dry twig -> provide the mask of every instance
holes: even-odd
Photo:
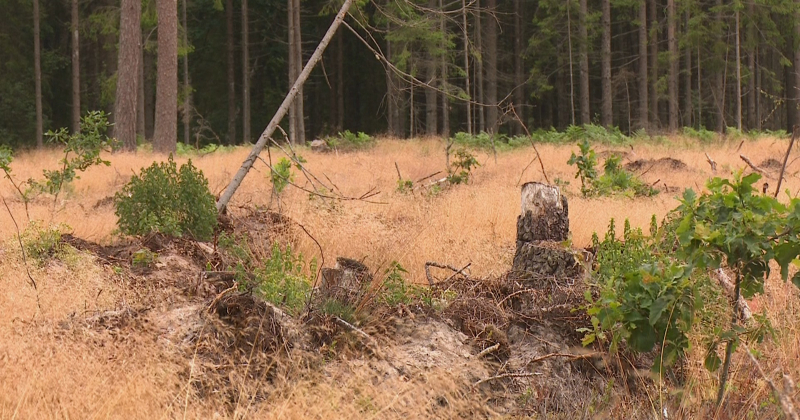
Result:
[[[788,146],[783,162],[778,181],[778,184],[774,195],[777,199],[779,193],[789,157],[796,138],[798,130],[800,129],[800,126],[796,125],[793,127],[793,131],[789,146]]]

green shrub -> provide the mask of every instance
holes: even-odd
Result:
[[[581,191],[584,196],[590,195],[593,189],[593,185],[597,177],[597,172],[596,167],[597,163],[596,154],[590,145],[588,139],[584,138],[578,145],[580,151],[580,155],[576,155],[573,151],[567,163],[577,167],[575,178],[579,178],[581,182]]]
[[[118,225],[121,232],[130,235],[143,235],[155,232],[177,237],[185,234],[200,240],[208,240],[212,237],[216,222],[216,213],[215,200],[208,188],[208,182],[201,171],[192,165],[191,161],[181,166],[179,171],[171,155],[169,161],[161,163],[153,163],[150,167],[143,169],[139,175],[135,175],[125,187],[115,195],[116,214],[119,218]]]
[[[347,130],[339,133],[335,136],[332,136],[325,139],[329,147],[342,151],[350,151],[364,149],[372,146],[376,142],[370,136],[363,132],[353,133]]]
[[[256,279],[243,283],[253,286],[253,290],[266,300],[286,308],[293,314],[297,314],[306,302],[311,289],[312,279],[304,272],[306,265],[302,253],[295,253],[289,244],[284,248],[275,242],[272,247],[270,257],[259,266],[252,271]],[[316,260],[312,260],[308,265],[308,272],[316,274],[317,266]]]
[[[659,191],[653,188],[620,165],[621,160],[619,156],[611,156],[604,162],[604,172],[603,176],[598,176],[596,168],[597,162],[595,151],[592,149],[588,139],[584,138],[579,144],[580,155],[572,154],[567,164],[577,166],[576,178],[581,178],[581,193],[585,198],[593,195],[608,196],[620,194],[632,197],[657,195]]]
[[[62,224],[45,226],[37,221],[32,221],[22,234],[21,236],[26,256],[30,258],[41,266],[51,258],[63,258],[66,247],[61,241],[63,233],[70,230],[69,226]]]
[[[449,183],[454,185],[457,184],[468,183],[472,170],[480,165],[474,155],[467,150],[462,148],[455,152],[454,160],[451,166],[452,167],[447,169],[449,174],[447,178]]]

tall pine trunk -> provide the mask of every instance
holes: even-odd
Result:
[[[175,152],[177,139],[177,105],[178,83],[178,31],[177,0],[156,0],[156,4],[158,19],[158,36],[156,100],[155,130],[153,146],[154,151],[158,153],[170,153]]]
[[[344,32],[339,31],[336,35],[336,108],[336,125],[337,131],[341,132],[344,128],[345,103],[344,98],[344,44],[343,40]],[[399,116],[397,106],[397,92],[395,91],[394,103],[395,107],[392,111],[394,111],[396,120],[399,124]],[[395,77],[393,71],[389,69],[389,77]],[[391,53],[387,51],[388,57],[391,57]],[[397,89],[395,81],[394,86],[395,90]],[[395,134],[399,137],[401,134]]]
[[[236,128],[237,112],[235,82],[235,46],[233,8],[233,0],[226,0],[225,9],[226,7],[226,56],[227,78],[227,91],[228,113],[227,136],[227,143],[231,145],[236,144]]]
[[[746,34],[747,32],[748,49],[747,53],[748,59],[748,71],[749,75],[748,79],[747,96],[747,125],[749,129],[761,130],[759,124],[757,124],[756,111],[756,98],[758,93],[756,89],[756,47],[758,43],[755,33],[755,28],[752,20],[754,16],[755,10],[754,6],[752,2],[748,2],[747,8],[749,17]]]
[[[183,59],[183,92],[184,96],[183,111],[184,144],[188,145],[191,144],[191,133],[190,128],[192,112],[192,93],[189,73],[188,56],[188,50]],[[189,44],[188,37],[187,14],[187,0],[181,0],[182,6],[182,14],[183,40],[184,48],[188,48]]]
[[[424,87],[426,107],[426,134],[431,135],[436,135],[437,131],[438,115],[437,116],[438,106],[438,93],[435,87],[438,85],[437,74],[438,57],[430,52],[427,53],[426,74],[426,80],[427,86]],[[437,0],[429,0],[428,5],[431,10],[435,10],[437,4]]]
[[[580,112],[582,124],[591,124],[589,80],[588,49],[588,39],[586,22],[588,11],[587,4],[587,0],[579,0],[578,30],[579,34],[579,69],[580,99]]]
[[[741,78],[741,44],[740,21],[740,14],[738,8],[735,13],[735,45],[736,75],[735,98],[735,114],[737,130],[742,131],[742,96],[741,85],[742,87]]]
[[[137,118],[137,100],[139,96],[139,90],[138,85],[140,77],[141,41],[141,31],[140,27],[141,13],[141,0],[123,0],[121,4],[120,17],[120,33],[119,42],[117,87],[114,108],[115,121],[114,130],[114,135],[122,144],[124,150],[134,152],[137,146],[136,138]]]
[[[449,107],[449,98],[446,92],[448,92],[448,74],[447,69],[446,54],[440,54],[440,61],[439,65],[440,71],[440,81],[439,86],[441,91],[442,115],[442,126],[441,135],[446,138],[449,137],[450,132]],[[440,31],[443,35],[440,47],[442,51],[446,51],[446,46],[445,42],[446,36],[446,25],[445,21],[443,0],[439,0],[439,9],[441,14],[439,18],[440,27]]]
[[[80,66],[79,19],[79,13],[78,0],[71,0],[71,35],[72,87],[72,132],[76,133],[80,132],[81,105]]]
[[[649,114],[651,118],[650,129],[658,129],[660,124],[659,119],[658,80],[659,76],[658,55],[658,45],[660,25],[656,0],[648,0],[648,11],[650,23],[649,37],[650,53],[650,98]]]
[[[726,126],[724,111],[725,103],[725,85],[724,87],[725,70],[724,66],[728,64],[723,62],[723,68],[716,69],[714,80],[714,96],[717,114],[716,125],[716,131],[720,133],[724,133]],[[722,4],[722,0],[716,0],[717,11],[715,14],[715,19],[718,23],[719,28],[723,28],[723,18],[721,8]],[[718,58],[721,62],[724,59]]]
[[[295,66],[296,73],[294,79],[298,78],[304,66],[302,50],[301,21],[301,5],[300,0],[294,0],[293,15],[293,26],[295,34],[294,36],[295,40],[294,48]],[[303,144],[305,140],[304,96],[304,90],[303,85],[299,86],[297,96],[295,100],[296,126],[297,132],[295,144]]]
[[[514,14],[514,39],[513,43],[514,51],[514,87],[513,96],[514,108],[520,121],[519,124],[515,124],[515,133],[519,135],[523,134],[522,126],[525,122],[525,75],[523,69],[523,54],[522,45],[524,32],[522,26],[524,20],[522,15],[523,9],[521,6],[521,0],[513,0]]]
[[[690,45],[685,46],[684,57],[685,70],[684,75],[684,104],[682,116],[682,124],[685,126],[692,126],[693,109],[692,98],[692,49]],[[684,30],[688,34],[690,15],[688,9],[685,13]]]
[[[484,52],[486,59],[486,102],[488,107],[486,115],[486,128],[488,132],[493,133],[497,132],[498,116],[498,100],[497,96],[498,86],[498,77],[497,60],[498,56],[497,29],[497,0],[487,0],[487,8],[488,12],[485,17],[486,27],[486,43]]]
[[[471,94],[470,83],[469,49],[468,22],[467,15],[466,0],[462,0],[462,20],[463,42],[464,67],[465,81],[465,90],[467,98],[465,102],[466,108],[467,132],[473,134],[472,111],[471,103],[474,99]]]
[[[145,55],[144,48],[144,39],[140,30],[139,34],[140,46],[138,53],[139,57],[138,76],[137,103],[137,115],[136,130],[137,140],[140,136],[143,139],[147,137],[146,99],[145,86],[145,63],[144,59]]]
[[[295,41],[296,32],[294,26],[294,14],[295,0],[288,0],[287,9],[288,55],[288,86],[291,87],[296,79],[298,64],[296,60],[295,49],[296,39]],[[296,110],[297,104],[297,99],[290,107],[288,112],[289,122],[289,140],[291,144],[297,144],[298,129],[297,114]]]
[[[473,131],[482,132],[486,131],[486,97],[484,91],[484,59],[482,53],[484,50],[482,17],[480,0],[475,0],[475,41],[480,58],[475,60],[475,68],[474,72],[475,76],[474,90],[475,92],[473,96],[478,105],[474,107],[477,115],[477,128],[473,128]]]
[[[794,76],[794,90],[790,93],[789,97],[793,99],[794,109],[794,124],[800,124],[800,46],[800,16],[795,16],[794,34],[795,38],[794,59],[794,66],[793,70]],[[795,5],[800,7],[800,0],[795,0]],[[790,133],[794,128],[788,127]]]
[[[250,114],[250,74],[249,51],[249,15],[248,0],[242,0],[241,12],[242,16],[242,20],[241,24],[242,28],[242,87],[242,125],[243,129],[242,133],[243,143],[247,143],[252,141],[250,131],[251,127]]]
[[[35,94],[36,131],[36,144],[38,148],[43,148],[43,126],[42,93],[41,80],[42,76],[41,67],[40,26],[39,0],[33,0],[34,38],[34,72]]]
[[[602,18],[601,63],[601,85],[602,95],[601,118],[601,125],[608,127],[613,126],[613,96],[611,78],[611,7],[610,0],[602,0]]]
[[[668,15],[667,30],[669,59],[668,74],[668,124],[670,132],[675,132],[679,126],[678,81],[678,73],[679,55],[677,37],[677,21],[675,0],[667,0],[667,11]]]

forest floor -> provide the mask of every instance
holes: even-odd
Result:
[[[337,256],[361,260],[375,273],[383,273],[395,260],[407,270],[407,280],[426,285],[425,263],[429,260],[462,268],[470,263],[468,276],[456,276],[446,287],[456,293],[455,303],[440,312],[413,307],[374,313],[355,330],[323,323],[310,327],[264,303],[230,295],[214,300],[227,285],[203,285],[200,275],[215,251],[187,240],[158,246],[158,261],[147,271],[130,266],[131,254],[147,244],[115,235],[116,221],[112,197],[137,172],[159,157],[147,153],[109,155],[110,167],[92,167],[54,202],[42,196],[30,204],[29,217],[8,181],[0,183],[0,190],[22,231],[30,220],[68,224],[68,256],[39,263],[22,260],[14,223],[4,210],[0,218],[0,418],[519,418],[779,418],[780,406],[745,355],[734,358],[729,403],[723,411],[713,411],[717,378],[703,369],[703,349],[692,349],[682,372],[682,386],[653,380],[644,369],[614,369],[606,356],[582,347],[573,325],[545,317],[521,328],[517,315],[501,307],[514,281],[507,276],[513,256],[522,182],[545,181],[531,147],[498,153],[476,152],[480,164],[468,183],[434,191],[397,192],[398,168],[404,179],[418,180],[445,168],[444,143],[440,138],[405,141],[386,139],[367,150],[348,153],[319,153],[301,148],[309,170],[346,196],[358,197],[369,191],[381,192],[368,201],[323,199],[289,186],[277,204],[272,198],[267,168],[259,162],[236,194],[230,208],[233,227],[289,243],[309,261],[313,257],[331,267]],[[745,167],[741,153],[776,177],[788,143],[787,139],[733,140],[702,145],[674,137],[668,143],[625,146],[595,145],[601,161],[612,152],[662,193],[649,198],[583,198],[572,168],[566,163],[575,145],[538,145],[549,181],[561,183],[568,198],[572,245],[576,248],[590,246],[593,232],[603,236],[612,218],[647,230],[653,214],[660,220],[679,203],[676,198],[684,188],[701,189],[712,174],[705,153],[715,160],[721,177]],[[753,311],[766,314],[778,333],[755,347],[767,373],[777,379],[783,372],[800,381],[800,300],[795,287],[772,275],[763,296],[753,300]],[[213,193],[221,192],[249,151],[240,148],[191,158],[206,173]],[[59,154],[52,151],[35,151],[19,154],[12,165],[16,179],[40,178],[42,169],[58,167]],[[469,316],[503,325],[502,338],[489,339],[467,326]],[[790,160],[784,188],[800,194],[800,161]],[[292,222],[288,228],[260,209],[269,206]],[[445,270],[432,272],[439,280],[450,276]],[[500,351],[479,354],[495,343]],[[301,187],[306,181],[299,173],[294,179]],[[26,265],[38,288],[32,289]],[[234,316],[233,306],[247,314]],[[774,192],[776,181],[765,178]],[[251,316],[261,316],[256,328]]]

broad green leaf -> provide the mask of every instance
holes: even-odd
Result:
[[[650,308],[649,321],[650,325],[655,325],[660,318],[663,312],[668,306],[671,302],[671,299],[669,299],[665,296],[661,296],[655,301]]]
[[[647,323],[640,322],[633,325],[636,327],[630,331],[630,335],[628,342],[632,349],[638,352],[647,352],[653,349],[657,338],[655,330]]]
[[[716,346],[711,347],[713,348],[709,348],[704,361],[704,365],[709,372],[714,372],[720,368],[722,361],[717,354],[716,350]]]

